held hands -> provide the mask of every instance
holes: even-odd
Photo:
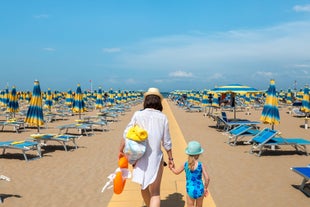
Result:
[[[170,170],[173,168],[175,168],[175,165],[173,159],[171,161],[169,158],[169,164],[168,165]]]

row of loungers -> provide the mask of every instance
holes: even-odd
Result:
[[[250,154],[255,154],[260,157],[264,151],[271,150],[276,150],[281,145],[288,145],[294,147],[297,152],[302,151],[306,155],[308,155],[307,149],[307,145],[310,145],[310,141],[303,138],[285,138],[280,136],[280,132],[273,130],[269,128],[264,128],[263,130],[259,130],[248,125],[241,125],[232,129],[226,133],[228,136],[228,141],[227,143],[233,146],[237,145],[237,143],[242,141],[244,143],[251,144]],[[248,138],[248,140],[244,142],[244,138]]]
[[[76,140],[80,138],[80,136],[64,134],[60,135],[52,134],[34,134],[30,137],[21,141],[4,141],[0,142],[0,147],[2,150],[2,154],[5,154],[7,149],[19,150],[21,151],[23,155],[25,160],[27,161],[29,160],[26,154],[27,151],[36,151],[37,155],[35,158],[42,158],[41,147],[44,146],[48,141],[52,141],[57,142],[63,145],[65,151],[68,151],[67,142],[72,142],[76,150],[78,147]]]
[[[280,132],[269,128],[265,128],[261,130],[256,126],[260,123],[246,120],[238,121],[228,121],[226,114],[222,112],[221,116],[215,116],[213,117],[216,122],[216,127],[218,128],[222,127],[228,137],[227,143],[232,146],[236,146],[240,142],[251,145],[250,154],[254,154],[259,157],[265,152],[269,150],[275,151],[276,149],[280,149],[280,146],[291,146],[299,153],[301,152],[308,156],[307,146],[310,145],[310,141],[306,139],[298,137],[288,138],[282,137]],[[310,198],[310,164],[307,166],[301,166],[291,167],[290,169],[302,177],[302,181],[298,188],[300,190],[306,195]]]
[[[268,150],[275,150],[281,146],[285,145],[292,146],[298,152],[302,152],[306,155],[308,155],[307,149],[307,145],[310,145],[310,141],[303,138],[287,138],[281,137],[278,131],[267,128],[260,130],[256,129],[251,126],[247,125],[240,125],[225,133],[228,135],[228,144],[235,146],[241,141],[244,143],[251,145],[250,153],[259,156],[264,152]],[[291,167],[290,169],[302,177],[302,181],[298,188],[300,190],[306,195],[310,198],[310,164],[307,166],[301,166]],[[247,141],[243,141],[245,137],[248,138]]]

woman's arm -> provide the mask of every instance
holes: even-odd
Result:
[[[119,155],[118,156],[119,158],[124,156],[124,152],[123,152],[125,145],[125,139],[123,138],[121,138],[121,140],[119,148]]]
[[[175,167],[174,161],[172,153],[172,152],[171,148],[170,150],[166,150],[168,158],[168,161],[169,165],[168,165],[170,169]]]

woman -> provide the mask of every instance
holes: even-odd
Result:
[[[124,155],[123,151],[125,143],[126,134],[130,127],[136,124],[147,131],[148,135],[146,142],[146,150],[144,155],[135,163],[132,175],[132,181],[141,184],[141,193],[144,201],[147,207],[160,207],[160,187],[163,171],[164,162],[163,159],[163,153],[161,149],[161,145],[164,148],[167,154],[169,162],[169,167],[174,167],[172,152],[172,146],[167,117],[162,113],[163,107],[161,102],[163,98],[161,94],[157,88],[149,88],[147,92],[144,95],[143,110],[135,112],[130,122],[127,126],[124,132],[120,147],[120,156]]]

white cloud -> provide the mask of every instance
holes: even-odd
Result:
[[[37,15],[32,16],[37,19],[44,19],[49,18],[49,15],[47,14],[41,14]]]
[[[299,12],[310,12],[310,4],[306,4],[308,5],[295,5],[293,8],[294,11]]]
[[[165,81],[161,79],[157,79],[153,81],[155,82],[153,83],[163,83]]]
[[[276,74],[275,74],[272,72],[261,71],[257,71],[255,74],[255,76],[261,76],[269,78],[273,78]]]
[[[301,21],[299,22],[292,22],[259,29],[239,30],[233,30],[219,33],[207,34],[200,33],[199,35],[194,34],[165,36],[150,39],[146,39],[133,45],[126,45],[126,51],[121,53],[115,57],[118,64],[122,67],[127,69],[131,69],[155,71],[160,76],[155,78],[161,79],[164,74],[168,74],[167,78],[171,84],[174,80],[176,84],[182,78],[186,78],[190,77],[193,82],[211,86],[221,83],[225,84],[235,82],[250,85],[258,88],[272,77],[281,80],[283,85],[295,78],[291,73],[283,72],[291,70],[293,65],[309,65],[309,54],[305,52],[310,48],[310,21]],[[309,82],[306,76],[300,76],[300,82]],[[175,68],[182,68],[176,71]]]
[[[179,71],[176,71],[169,73],[169,76],[172,77],[183,77],[181,78],[185,77],[183,78],[193,77],[193,74],[191,72]]]
[[[206,78],[208,78],[208,80],[217,80],[225,78],[224,77],[224,75],[220,73],[213,73],[215,74],[212,74]]]
[[[294,67],[299,68],[310,68],[310,65],[308,64],[297,64],[295,65],[294,66]]]
[[[54,48],[46,47],[48,48],[43,48],[44,51],[53,52],[57,50]]]
[[[128,84],[135,84],[136,82],[136,80],[132,78],[128,78],[130,79],[126,79],[125,82]]]
[[[121,49],[119,48],[104,48],[102,49],[104,53],[116,53],[121,51]]]

